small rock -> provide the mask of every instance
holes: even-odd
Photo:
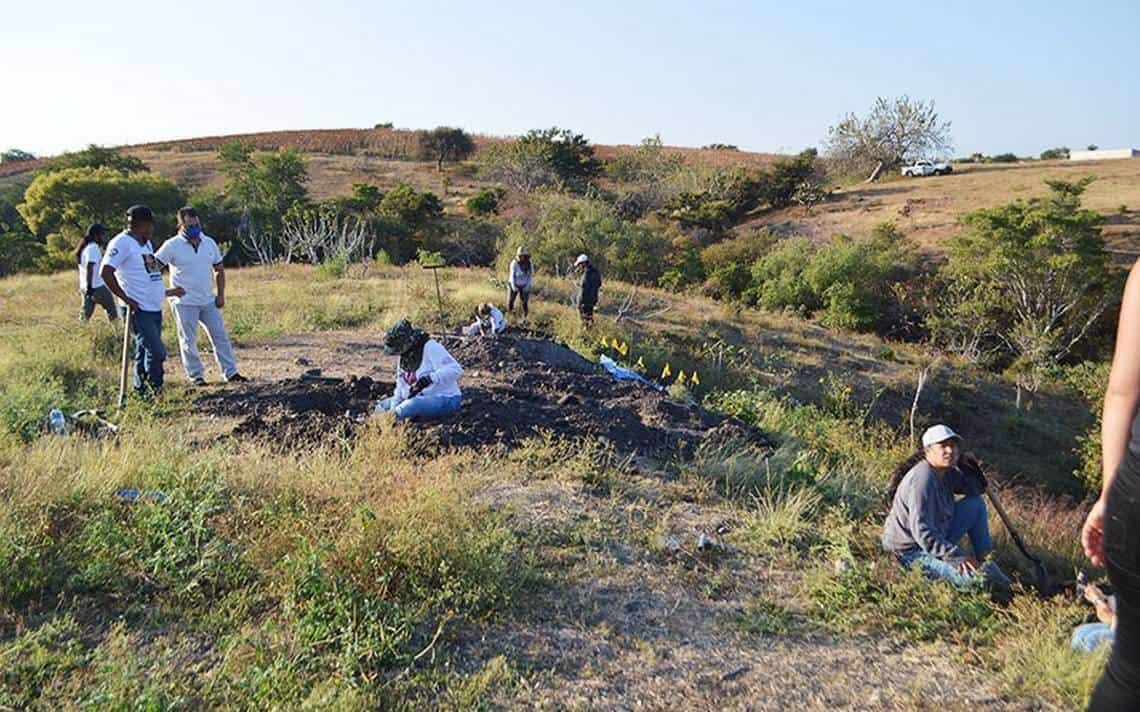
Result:
[[[300,366],[309,366],[313,363],[308,359],[303,357],[299,357],[295,359],[294,364]]]

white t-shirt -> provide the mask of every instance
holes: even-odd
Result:
[[[109,266],[114,269],[117,281],[129,298],[138,303],[140,309],[144,311],[161,311],[165,288],[160,266],[152,251],[149,241],[141,245],[135,238],[126,232],[122,232],[114,237],[108,245],[100,267]]]
[[[87,288],[87,271],[89,263],[94,263],[94,267],[92,271],[92,279],[91,288],[97,288],[105,285],[100,273],[102,256],[102,252],[98,244],[94,242],[89,242],[82,250],[79,263],[79,287],[81,291],[86,292]]]
[[[205,306],[214,303],[213,276],[214,267],[222,263],[222,256],[216,242],[206,234],[201,235],[197,250],[184,235],[179,234],[165,241],[155,255],[159,261],[170,267],[172,287],[182,287],[187,293],[181,297],[170,297],[172,304],[185,304],[189,306]]]
[[[399,368],[399,359],[397,359],[397,372],[394,397],[397,403],[402,402],[410,397],[411,386],[423,375],[431,375],[432,383],[421,392],[422,396],[441,396],[448,397],[462,395],[458,383],[462,373],[462,368],[448,352],[443,345],[433,339],[429,339],[425,344],[421,364],[415,372],[407,372]]]

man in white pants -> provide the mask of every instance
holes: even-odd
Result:
[[[203,367],[197,348],[198,324],[203,325],[212,344],[217,363],[226,382],[242,382],[248,380],[238,372],[236,361],[220,310],[225,304],[225,274],[220,251],[213,239],[203,233],[197,212],[191,207],[183,207],[178,212],[179,233],[164,243],[155,255],[157,260],[170,268],[172,286],[182,287],[185,292],[183,296],[169,299],[177,328],[181,359],[188,378],[198,387],[206,384]],[[214,278],[216,274],[217,295],[214,294]]]

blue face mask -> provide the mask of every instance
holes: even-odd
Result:
[[[202,236],[202,229],[200,225],[191,226],[183,228],[184,236],[191,238],[196,238]]]

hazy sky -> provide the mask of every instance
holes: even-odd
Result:
[[[658,132],[669,145],[732,143],[749,150],[792,151],[820,143],[828,127],[848,111],[865,112],[879,94],[934,99],[944,117],[952,120],[956,154],[1014,152],[1025,155],[1058,145],[1140,146],[1140,1],[1106,2],[706,2],[391,2],[198,0],[188,3],[70,0],[9,0],[0,6],[0,148],[17,147],[45,154],[93,143],[112,144],[278,129],[365,127],[384,121],[411,128],[456,125],[480,133],[511,134],[553,125],[573,128],[598,143],[634,143]]]

